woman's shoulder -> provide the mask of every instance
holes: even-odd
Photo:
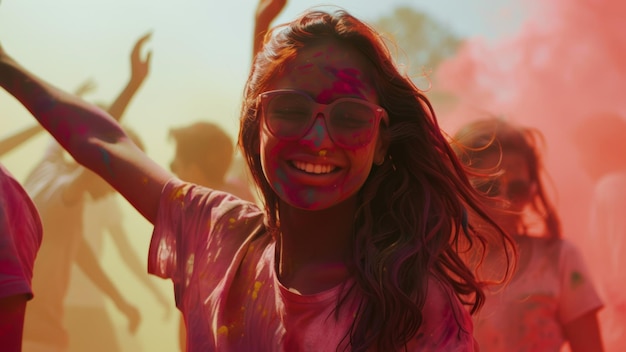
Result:
[[[154,233],[177,233],[184,234],[185,240],[192,245],[197,245],[201,242],[210,240],[220,242],[221,238],[235,245],[264,226],[264,212],[255,204],[241,199],[226,192],[219,191],[174,178],[167,182],[163,189]]]
[[[255,203],[242,199],[231,193],[225,191],[213,189],[200,185],[184,181],[177,178],[172,178],[166,184],[162,192],[161,199],[162,203],[168,203],[180,206],[187,211],[193,211],[200,210],[205,211],[210,210],[213,214],[213,218],[217,214],[222,215],[236,208],[244,215],[255,217],[261,215],[262,211]]]

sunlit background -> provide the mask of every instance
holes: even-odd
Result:
[[[542,1],[504,0],[375,0],[339,0],[332,3],[369,22],[396,40],[404,51],[399,60],[425,89],[428,83],[419,74],[427,73],[433,86],[430,92],[442,125],[451,134],[464,121],[486,113],[510,117],[518,122],[538,126],[547,137],[546,159],[556,187],[566,235],[576,239],[584,228],[591,182],[576,163],[568,129],[573,122],[598,109],[626,112],[623,96],[626,71],[622,66],[626,41],[617,23],[626,13],[618,1],[605,1],[591,12],[577,2],[561,0]],[[84,98],[94,102],[110,103],[129,79],[129,55],[134,42],[147,31],[154,33],[147,47],[154,53],[150,74],[124,115],[124,122],[136,130],[145,143],[148,154],[163,166],[168,166],[174,147],[167,137],[168,129],[203,119],[217,122],[236,138],[242,89],[251,63],[253,16],[257,1],[250,0],[218,1],[88,0],[3,0],[0,6],[0,41],[5,50],[31,71],[65,90],[72,91],[88,78],[96,81],[97,90]],[[110,305],[120,337],[130,351],[172,351],[177,349],[178,311],[166,318],[154,299],[126,273],[116,252],[105,242],[103,262],[117,284],[142,311],[144,321],[135,337],[125,332],[125,319]],[[21,181],[41,156],[49,136],[43,133],[0,160]],[[35,120],[11,97],[2,91],[0,95],[0,136],[5,136],[34,124]],[[142,258],[146,257],[152,227],[124,202],[128,229],[136,251]],[[302,0],[291,0],[275,23],[287,21],[310,6],[328,4]],[[153,278],[167,294],[173,298],[171,282]],[[431,24],[432,32],[422,30],[415,22]],[[417,50],[423,45],[436,55],[427,56]],[[401,6],[414,11],[394,11]],[[420,13],[422,17],[401,17]],[[425,44],[424,38],[431,38],[435,41]]]

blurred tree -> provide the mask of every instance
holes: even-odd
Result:
[[[375,28],[393,40],[398,47],[399,52],[393,54],[401,56],[395,58],[400,62],[404,61],[402,56],[406,56],[411,67],[418,67],[420,74],[423,68],[434,71],[440,63],[455,54],[463,40],[446,26],[426,14],[408,6],[402,6],[395,9],[392,14],[381,17],[372,24]]]
[[[406,65],[406,72],[420,88],[428,91],[427,95],[432,100],[434,105],[453,104],[454,98],[448,94],[437,90],[435,83],[431,81],[438,66],[445,60],[454,56],[464,40],[455,34],[450,28],[426,14],[408,6],[401,6],[394,9],[391,14],[382,16],[371,24],[387,38],[391,39],[391,44],[392,53],[399,64]]]

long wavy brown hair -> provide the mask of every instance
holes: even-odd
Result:
[[[257,113],[257,96],[266,90],[272,77],[281,72],[286,63],[295,58],[301,48],[330,38],[343,46],[355,50],[368,60],[380,104],[389,114],[389,125],[384,131],[389,139],[388,157],[382,165],[374,167],[359,193],[360,201],[354,228],[351,271],[357,283],[355,288],[364,299],[346,336],[352,351],[376,350],[389,351],[402,349],[410,339],[414,338],[424,319],[422,311],[426,297],[428,279],[434,277],[453,289],[457,296],[474,312],[482,305],[484,298],[481,283],[464,260],[462,251],[474,247],[484,247],[488,239],[468,222],[468,213],[476,214],[497,229],[497,236],[493,237],[505,248],[512,242],[488,217],[482,209],[478,193],[471,186],[458,159],[440,130],[431,105],[423,93],[395,65],[384,41],[372,28],[344,11],[333,12],[309,11],[287,24],[277,27],[266,35],[264,46],[255,58],[244,93],[239,141],[252,175],[263,195],[269,231],[275,231],[279,225],[278,213],[279,201],[263,174],[259,152],[260,117]],[[342,302],[340,298],[336,312],[340,310]]]

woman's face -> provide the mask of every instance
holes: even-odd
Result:
[[[265,121],[269,113],[261,112],[260,143],[260,156],[264,174],[269,183],[281,200],[294,207],[307,210],[319,210],[328,208],[355,196],[366,180],[369,174],[374,161],[384,160],[386,148],[380,137],[379,126],[375,126],[370,138],[363,140],[353,146],[346,146],[351,140],[344,140],[341,146],[334,143],[340,133],[330,134],[326,123],[331,120],[317,109],[315,113],[302,114],[299,119],[314,119],[311,126],[299,139],[288,139],[279,137],[270,131]],[[308,98],[314,103],[330,104],[341,98],[355,98],[365,102],[377,104],[378,100],[373,84],[366,73],[369,67],[362,56],[354,50],[343,47],[334,41],[328,40],[301,49],[294,60],[288,62],[281,73],[276,75],[266,91],[284,89],[297,90],[305,95],[299,99],[288,99],[288,103],[275,104],[285,108],[286,114],[279,111],[276,115],[280,121],[293,119],[291,115],[308,109],[304,107]],[[349,110],[346,115],[353,114]]]
[[[502,154],[495,152],[488,153],[477,160],[476,167],[483,169],[495,169],[501,171],[501,175],[491,182],[485,185],[483,191],[491,195],[507,201],[507,209],[516,212],[521,212],[532,198],[534,190],[532,181],[530,177],[530,169],[526,158],[523,154],[505,150]]]

